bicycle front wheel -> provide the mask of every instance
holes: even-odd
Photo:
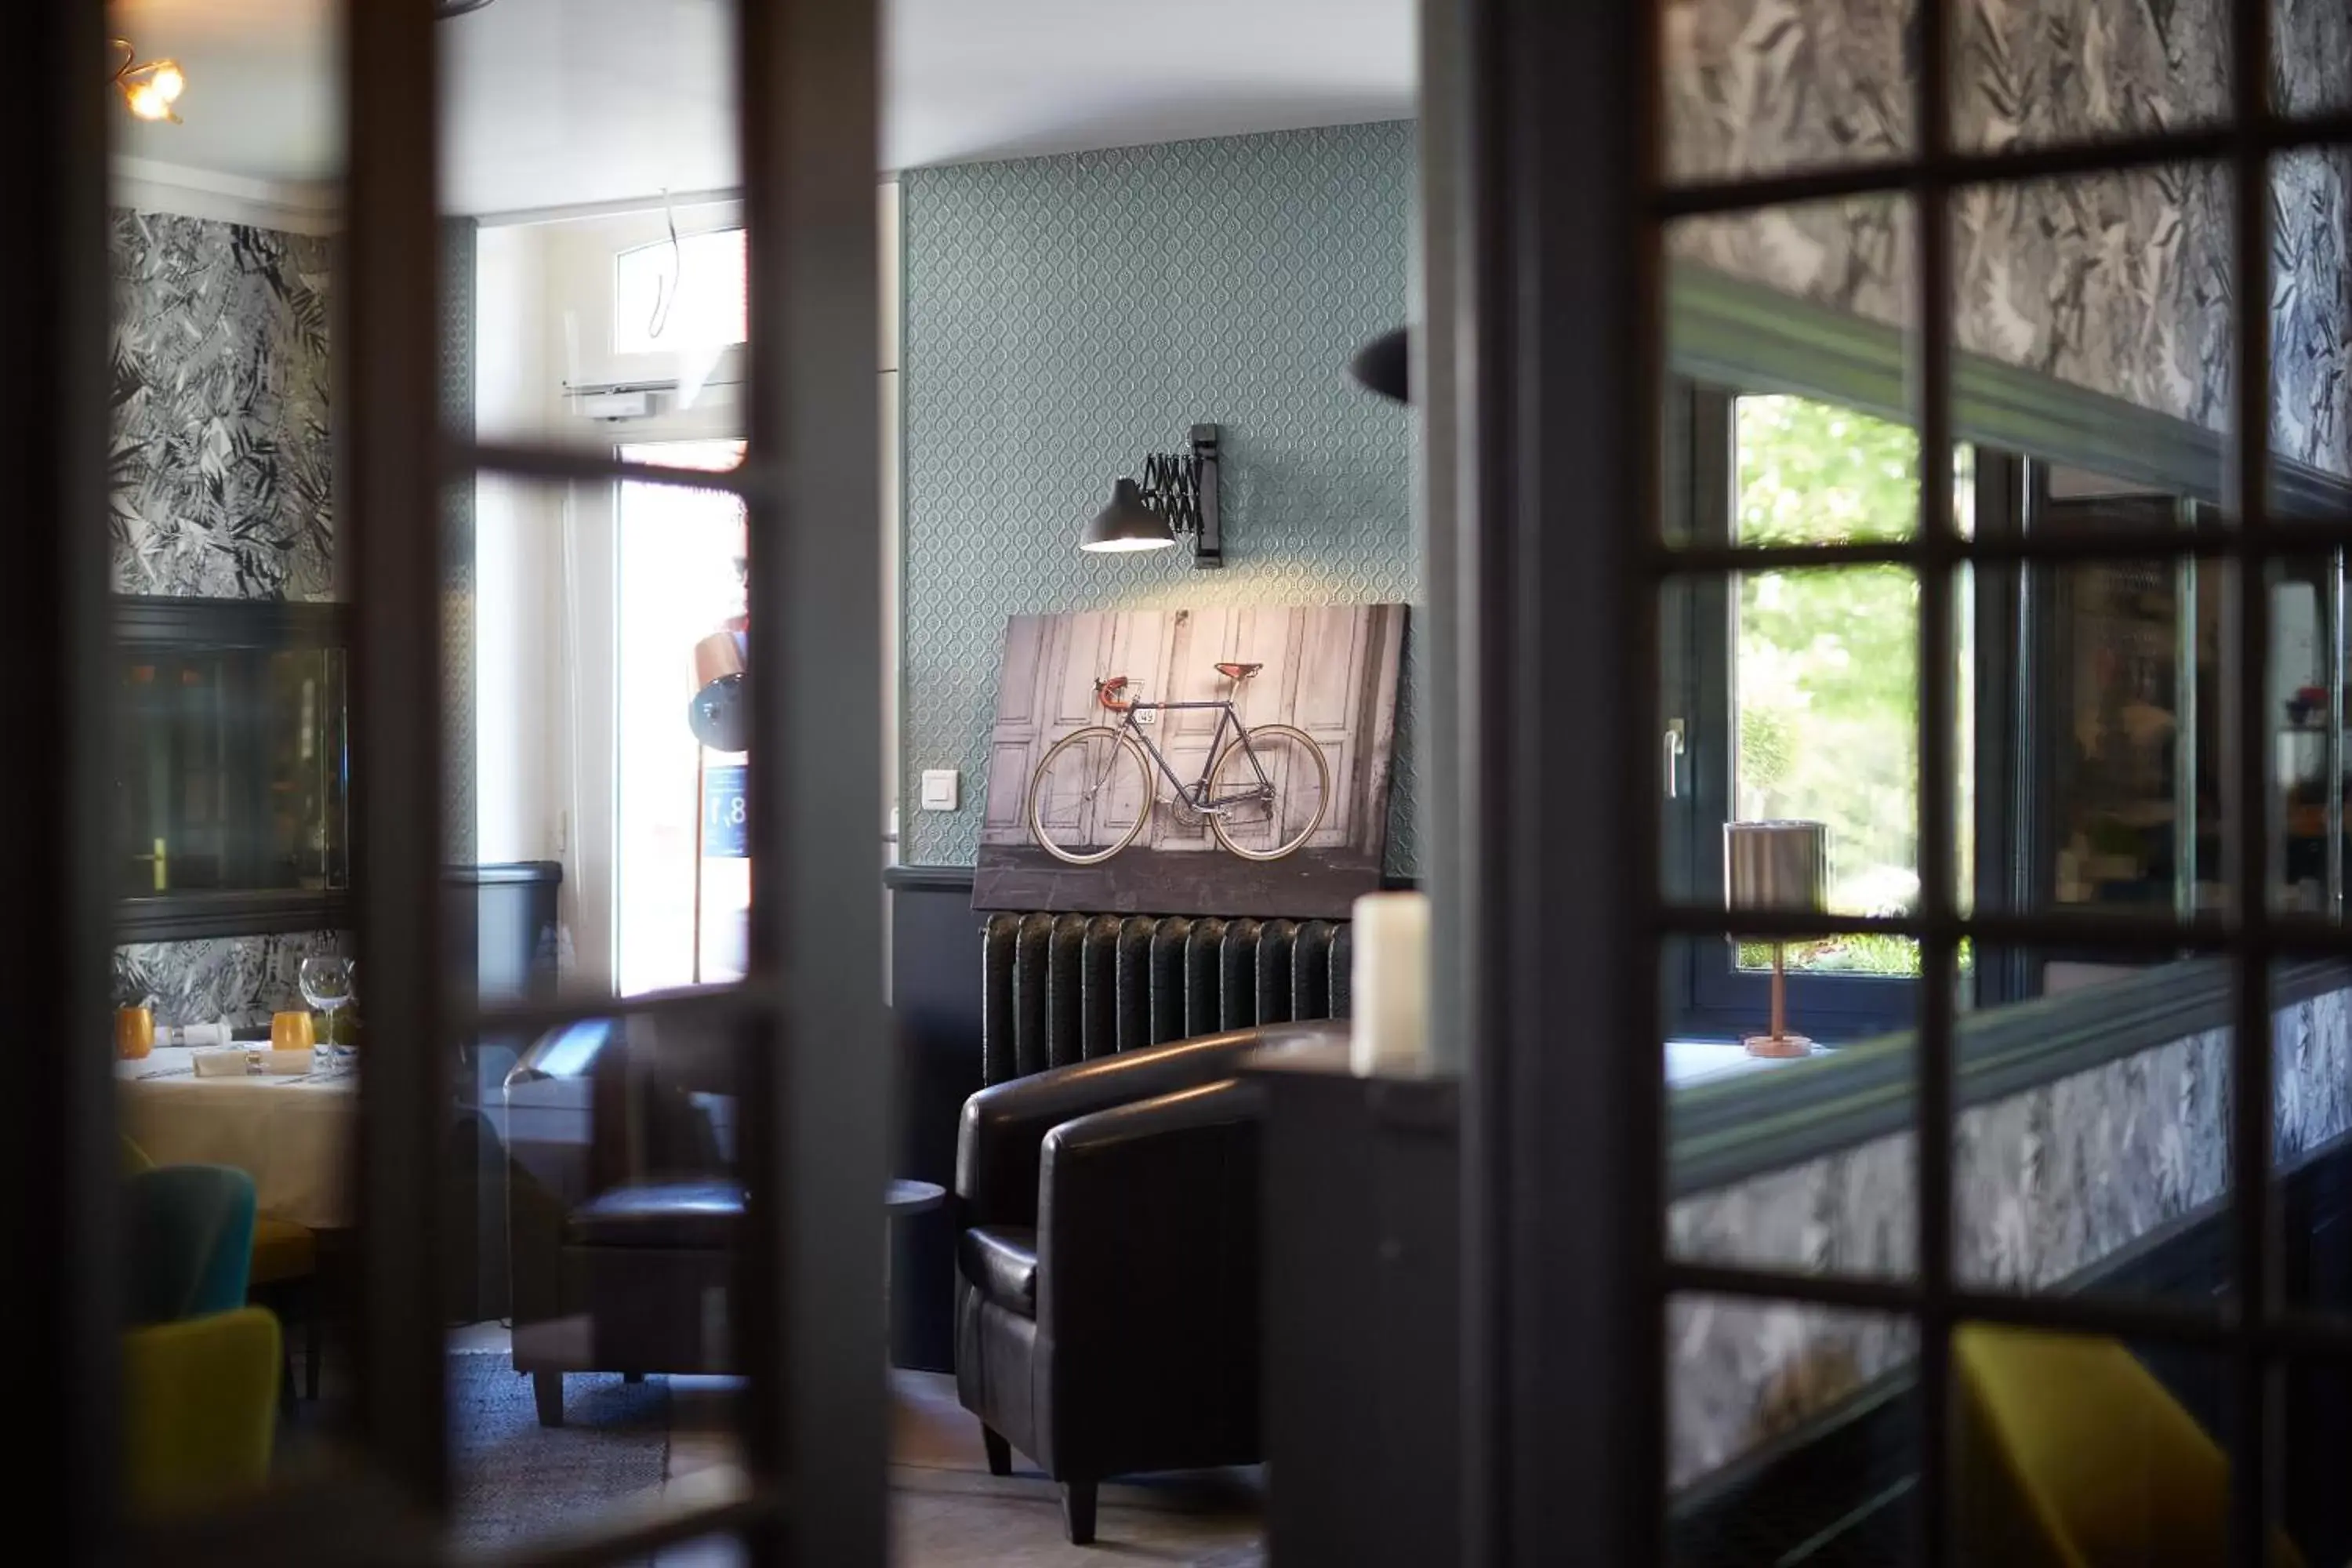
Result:
[[[1038,844],[1057,858],[1073,865],[1092,865],[1108,859],[1131,844],[1142,832],[1150,818],[1154,795],[1148,763],[1139,746],[1122,731],[1105,726],[1089,726],[1072,731],[1051,747],[1038,764],[1030,783],[1027,808],[1028,823]]]
[[[1284,858],[1305,845],[1320,826],[1328,808],[1329,769],[1322,748],[1306,732],[1287,725],[1269,724],[1249,730],[1221,752],[1211,773],[1209,824],[1225,849],[1246,859],[1265,861]]]

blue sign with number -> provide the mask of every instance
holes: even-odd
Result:
[[[747,858],[747,765],[737,764],[708,768],[705,773],[703,805],[703,856],[707,858]]]

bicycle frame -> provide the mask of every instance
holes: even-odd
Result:
[[[1162,702],[1133,701],[1125,707],[1118,732],[1137,742],[1181,799],[1194,810],[1214,813],[1233,805],[1261,798],[1273,789],[1273,783],[1249,740],[1247,731],[1230,699]],[[1218,723],[1203,758],[1201,777],[1189,786],[1174,771],[1150,734],[1150,727],[1138,722],[1138,713],[1208,710],[1220,710]],[[1257,789],[1211,799],[1207,796],[1212,769],[1223,750],[1228,727],[1238,740],[1258,782]]]

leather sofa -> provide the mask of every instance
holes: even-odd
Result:
[[[1066,1531],[1075,1544],[1093,1540],[1097,1482],[1129,1473],[1257,1462],[1259,1447],[1259,1089],[1236,1078],[1243,1057],[1278,1041],[1344,1032],[1342,1023],[1264,1026],[1100,1058],[984,1089],[964,1104],[955,1172],[959,1218],[955,1363],[961,1403],[981,1420],[991,1471],[1008,1475],[1017,1448],[1061,1486]]]
[[[532,1376],[539,1420],[556,1426],[563,1420],[563,1377],[567,1373],[716,1373],[732,1371],[727,1317],[745,1199],[731,1161],[732,1100],[728,1096],[723,1047],[662,1042],[650,1019],[582,1022],[535,1041],[507,1076],[499,1128],[507,1150],[513,1366]]]

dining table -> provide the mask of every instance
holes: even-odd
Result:
[[[198,1073],[195,1058],[219,1051],[245,1053],[245,1047],[155,1047],[146,1058],[117,1060],[119,1127],[156,1164],[208,1163],[241,1168],[254,1179],[258,1215],[295,1222],[315,1230],[342,1229],[353,1224],[352,1161],[358,1125],[360,1078],[354,1063],[327,1059],[308,1074]]]

